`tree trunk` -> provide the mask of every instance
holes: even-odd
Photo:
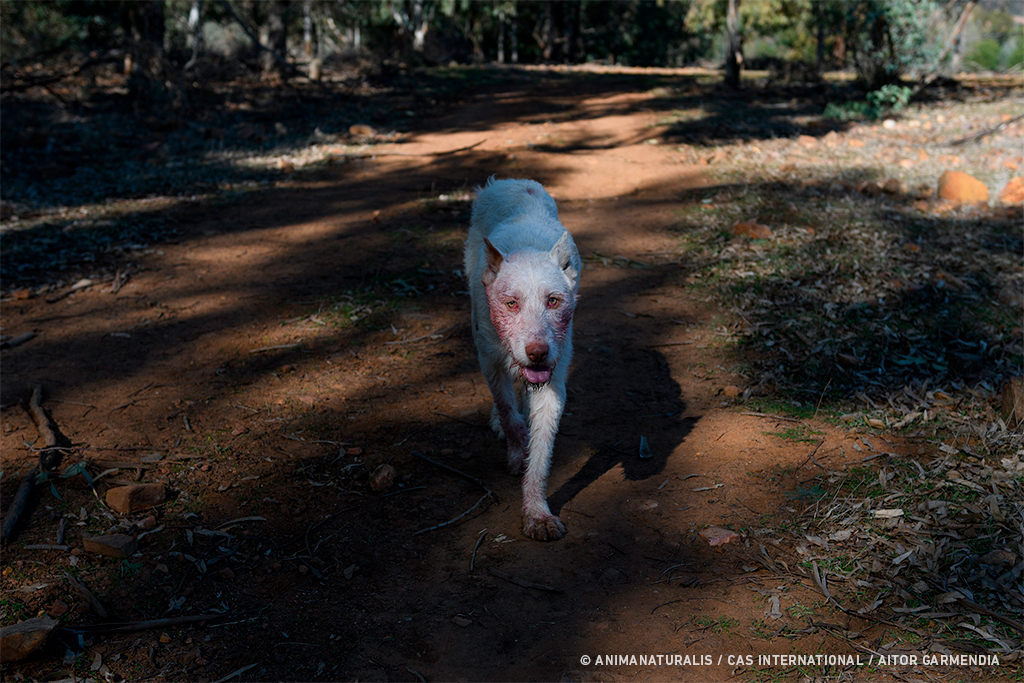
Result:
[[[506,19],[504,11],[498,11],[498,20],[499,28],[497,50],[497,60],[498,64],[505,64],[505,39]]]
[[[566,61],[569,63],[577,63],[581,60],[582,54],[582,29],[581,25],[582,17],[582,4],[581,0],[570,0],[567,6],[566,29],[566,49],[565,47]]]
[[[519,61],[518,56],[518,50],[517,17],[513,16],[511,20],[510,30],[511,52],[511,62],[516,65]]]
[[[203,0],[194,0],[189,14],[188,23],[188,27],[192,34],[193,41],[191,57],[184,69],[188,70],[195,66],[203,52],[204,48],[203,17],[202,19],[203,7]]]
[[[816,71],[819,75],[823,73],[824,69],[825,45],[825,0],[818,0],[817,5],[817,38]]]
[[[306,57],[313,58],[313,20],[312,15],[311,0],[304,0],[303,5],[303,46]]]
[[[553,21],[553,0],[546,0],[541,36],[542,56],[544,63],[550,63],[553,55],[554,30]]]
[[[286,59],[287,51],[287,35],[286,28],[287,24],[288,0],[268,0],[264,5],[267,15],[261,30],[261,42],[270,50],[282,59]],[[262,56],[262,70],[264,76],[277,76],[282,78],[286,76],[283,66],[271,52],[263,51]]]
[[[739,31],[739,10],[740,0],[728,0],[726,23],[727,35],[727,49],[725,83],[732,88],[739,88],[742,63],[742,54],[741,39]]]

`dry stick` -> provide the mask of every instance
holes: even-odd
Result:
[[[33,331],[29,331],[16,336],[1,343],[0,344],[0,348],[13,348],[29,341],[35,337],[36,333]]]
[[[434,332],[414,338],[401,340],[389,341],[384,342],[385,345],[395,345],[418,342],[431,337],[442,335],[458,326],[457,324],[444,329],[440,331]]]
[[[988,135],[991,135],[1016,122],[1024,118],[1024,114],[1022,114],[1003,122],[990,129],[977,134],[973,135],[948,143],[949,146],[958,146],[978,140]]]
[[[72,633],[92,634],[134,632],[218,619],[227,616],[227,613],[210,613],[205,614],[123,623],[89,625],[66,627]]]
[[[483,424],[479,424],[454,416],[443,413],[436,410],[431,410],[431,412],[437,415],[471,426],[479,428],[486,428],[490,425]]]
[[[561,593],[565,591],[551,586],[535,583],[501,571],[491,567],[487,570],[496,577],[519,586],[526,588],[530,588],[550,592]]]
[[[746,411],[739,413],[742,415],[760,417],[800,423],[804,421],[801,419],[792,418],[779,415],[757,412]]]
[[[472,512],[485,500],[494,494],[488,490],[471,508],[452,519],[437,525],[414,532],[412,535],[415,536],[451,525],[470,514]]]
[[[80,581],[69,574],[65,574],[65,577],[71,586],[90,603],[95,614],[103,618],[108,618],[108,612],[95,595]]]
[[[476,484],[485,490],[493,498],[496,503],[500,503],[500,501],[494,492],[490,490],[484,482],[473,476],[465,473],[457,469],[434,460],[416,451],[411,451],[410,454],[441,469],[448,471]]]
[[[470,566],[470,572],[473,572],[475,567],[475,561],[477,554],[478,549],[487,535],[487,529],[484,529],[479,535],[478,539],[476,543],[472,554]]]
[[[3,522],[0,541],[6,543],[22,515],[29,500],[37,473],[54,469],[59,466],[65,449],[73,445],[61,432],[41,405],[42,386],[37,386],[33,391],[28,405],[26,409],[36,422],[37,428],[44,441],[44,448],[40,450],[40,463],[23,476]]]

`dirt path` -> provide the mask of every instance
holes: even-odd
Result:
[[[2,572],[4,592],[43,583],[20,598],[35,611],[77,601],[60,579],[71,563],[120,620],[229,609],[228,625],[99,638],[70,666],[87,675],[94,656],[128,680],[215,680],[253,664],[235,680],[722,680],[840,674],[844,668],[758,665],[758,655],[855,652],[810,622],[823,621],[867,632],[873,626],[835,612],[796,567],[770,561],[791,550],[775,533],[805,505],[786,495],[820,471],[865,457],[846,434],[819,424],[810,442],[781,439],[787,422],[744,413],[720,392],[743,379],[729,374],[720,351],[718,312],[692,297],[670,228],[681,192],[710,184],[698,167],[685,165],[670,147],[645,143],[662,132],[645,95],[612,80],[591,80],[575,95],[542,78],[538,84],[482,91],[374,159],[342,162],[316,176],[223,208],[180,210],[169,215],[185,235],[179,242],[134,254],[131,280],[116,295],[100,284],[52,304],[36,298],[5,303],[4,332],[35,329],[39,338],[4,355],[5,400],[42,383],[56,420],[75,443],[140,450],[84,451],[91,459],[134,461],[151,452],[143,480],[166,482],[177,497],[155,515],[161,529],[142,540],[141,557],[113,561],[79,552],[81,534],[113,530],[122,522],[96,505],[80,477],[58,482],[64,502],[45,495]],[[577,353],[548,492],[570,533],[560,543],[533,543],[519,534],[518,482],[504,471],[503,446],[484,428],[491,401],[475,363],[459,256],[469,216],[469,190],[491,175],[536,178],[549,187],[586,260],[577,325]],[[34,426],[19,410],[4,412],[3,470],[13,473],[33,464]],[[413,457],[415,450],[486,481],[501,499],[459,525],[413,535],[469,509],[482,496],[479,487]],[[580,663],[600,655],[681,655],[672,665]],[[367,474],[384,461],[395,466],[400,484],[385,496],[366,487]],[[66,550],[27,550],[24,545],[52,543],[58,515],[71,516]],[[714,549],[698,534],[707,526],[728,526],[743,538]],[[881,674],[876,668],[851,667],[857,681]],[[648,438],[654,458],[638,458],[640,436]],[[121,468],[106,481],[134,479],[134,470]],[[18,478],[7,474],[2,485],[7,500]],[[904,447],[875,440],[871,447],[888,452]],[[510,575],[551,590],[515,585]],[[231,537],[195,533],[199,529],[226,531]]]

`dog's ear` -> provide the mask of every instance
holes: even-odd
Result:
[[[559,266],[566,276],[574,285],[578,284],[579,272],[577,267],[574,262],[575,251],[570,244],[570,237],[568,232],[564,232],[558,242],[554,245],[549,253],[549,257]]]
[[[504,260],[503,256],[494,246],[487,237],[484,238],[487,267],[482,276],[482,283],[486,287],[493,283],[499,271]]]

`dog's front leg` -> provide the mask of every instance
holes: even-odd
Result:
[[[514,383],[507,369],[498,364],[493,364],[485,374],[494,402],[494,410],[501,428],[501,434],[506,438],[508,447],[508,470],[515,475],[521,474],[529,452],[529,433],[525,422],[519,410]]]
[[[553,450],[554,441],[565,402],[564,382],[553,382],[544,386],[530,389],[528,398],[530,431],[529,440],[529,455],[526,472],[523,479],[523,534],[538,541],[547,541],[561,539],[567,531],[559,518],[551,513],[546,496],[547,482]]]

